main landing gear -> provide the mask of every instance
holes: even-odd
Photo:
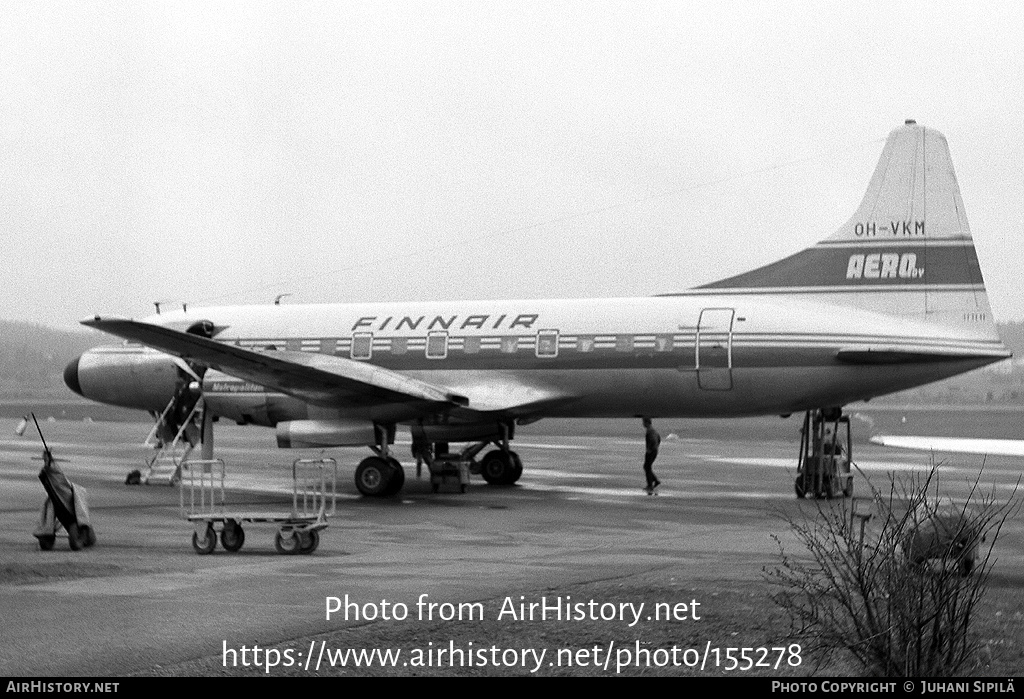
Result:
[[[851,497],[853,492],[852,459],[852,441],[849,417],[842,414],[841,407],[808,411],[805,415],[798,461],[798,474],[794,484],[795,495],[800,499],[809,496],[818,498]]]
[[[368,457],[361,462],[355,471],[355,482],[358,490],[364,495],[374,497],[383,497],[397,494],[404,484],[405,478],[404,470],[400,462],[393,457],[376,455]]]
[[[499,426],[500,438],[483,440],[469,445],[459,452],[450,454],[448,442],[414,442],[414,453],[418,459],[426,463],[430,472],[433,492],[438,492],[442,484],[449,480],[456,481],[462,493],[466,492],[469,482],[469,474],[480,474],[489,485],[509,486],[517,482],[523,473],[523,464],[518,454],[510,449],[511,428],[506,425]],[[397,494],[404,485],[405,475],[401,464],[390,452],[389,444],[394,441],[394,426],[389,427],[377,425],[377,443],[373,448],[376,454],[361,461],[355,472],[355,484],[361,494],[372,497],[384,497]],[[476,456],[490,445],[497,446],[477,462]]]
[[[486,482],[490,485],[508,486],[517,482],[523,473],[523,464],[518,454],[510,449],[512,431],[510,425],[501,425],[501,438],[493,442],[498,448],[487,453],[481,461],[479,467],[479,472]],[[482,443],[479,448],[483,449],[487,443]]]
[[[491,485],[512,485],[519,479],[523,471],[523,464],[517,452],[498,449],[488,453],[480,462],[480,473],[486,482]]]
[[[377,444],[374,448],[376,455],[368,457],[361,462],[355,471],[355,485],[362,495],[373,497],[384,497],[396,494],[401,490],[405,480],[404,470],[400,462],[390,454],[389,444],[394,442],[395,426],[375,425]]]

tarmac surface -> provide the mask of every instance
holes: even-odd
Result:
[[[37,434],[14,435],[15,420],[0,420],[0,676],[120,676],[220,654],[225,647],[264,646],[366,623],[340,614],[325,618],[328,596],[358,603],[361,613],[383,613],[385,600],[417,614],[419,600],[437,604],[488,601],[490,610],[506,597],[530,602],[575,584],[630,579],[666,570],[687,589],[672,604],[699,600],[706,610],[723,581],[760,581],[763,568],[778,562],[778,542],[793,549],[796,543],[783,519],[816,507],[793,496],[798,425],[791,420],[777,441],[676,438],[666,433],[655,469],[663,484],[657,497],[644,494],[642,466],[643,433],[637,421],[636,436],[531,436],[525,429],[514,444],[526,467],[517,486],[492,488],[476,476],[466,494],[447,484],[435,495],[425,474],[417,480],[406,443],[394,446],[407,471],[401,495],[383,500],[359,497],[351,478],[366,449],[334,449],[325,454],[338,460],[338,508],[313,555],[277,555],[272,524],[247,524],[243,550],[198,556],[191,546],[192,525],[182,518],[177,487],[123,485],[126,472],[141,465],[149,451],[140,445],[149,427],[141,423],[42,422],[46,439],[71,481],[87,488],[97,545],[74,553],[62,535],[51,552],[40,551],[33,535],[45,495],[37,477],[41,447]],[[275,449],[271,430],[218,424],[216,450],[228,465],[227,511],[281,511],[291,508],[291,460],[321,457],[321,451]],[[1021,473],[1021,461],[1009,458],[953,457],[940,468],[950,484],[962,484],[983,469],[982,485],[1008,495]],[[928,468],[931,456],[862,444],[854,457],[865,475],[880,486],[893,471]],[[1024,524],[1018,516],[1001,532],[994,582],[1005,587],[1024,587]],[[861,473],[854,488],[864,492]]]

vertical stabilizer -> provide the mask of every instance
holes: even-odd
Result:
[[[857,240],[900,241],[931,240],[971,240],[971,234],[945,136],[938,132],[909,121],[905,125],[894,130],[888,138],[865,195],[856,213],[828,241]]]
[[[984,338],[997,338],[982,275],[945,136],[938,132],[909,121],[890,133],[863,200],[854,215],[834,234],[811,248],[758,269],[700,287],[701,291],[712,290],[729,293],[785,295],[838,304],[957,328],[967,335]]]

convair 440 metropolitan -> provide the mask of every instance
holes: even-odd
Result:
[[[949,377],[1010,357],[996,332],[978,260],[944,136],[909,121],[890,134],[863,201],[853,217],[832,236],[801,252],[746,273],[679,293],[641,298],[207,307],[160,313],[140,321],[98,315],[81,322],[129,342],[91,349],[67,366],[64,380],[73,391],[96,401],[152,411],[166,443],[181,435],[200,412],[208,430],[213,416],[276,428],[280,447],[368,446],[374,451],[356,468],[356,486],[364,495],[389,495],[401,489],[404,471],[390,448],[397,428],[410,429],[415,452],[433,468],[455,460],[470,465],[490,484],[511,484],[520,477],[523,465],[511,446],[517,427],[546,417],[730,417],[805,412],[816,417],[795,490],[833,493],[833,475],[811,467],[823,453],[820,424],[840,419],[842,406]],[[466,445],[450,454],[449,443]]]

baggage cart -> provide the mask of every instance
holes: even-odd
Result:
[[[238,552],[246,541],[242,523],[269,523],[278,525],[273,544],[279,554],[310,554],[318,548],[321,531],[328,526],[327,518],[334,515],[336,506],[337,462],[330,458],[316,459],[296,459],[292,465],[292,508],[290,512],[262,513],[229,510],[225,504],[225,462],[221,459],[185,461],[182,465],[180,489],[180,506],[183,517],[195,525],[191,543],[197,554],[205,555],[214,552],[219,537],[222,547],[229,552]]]
[[[38,475],[40,481],[47,494],[47,499],[43,505],[39,524],[33,533],[41,550],[52,550],[55,544],[56,536],[62,527],[67,533],[70,547],[74,551],[93,546],[97,541],[90,521],[86,489],[69,481],[58,464],[47,444],[34,412],[30,414],[44,448],[42,456],[43,465]],[[21,437],[27,426],[29,416],[24,416],[16,428],[15,433]]]
[[[50,451],[46,449],[43,453],[43,466],[38,476],[48,497],[43,505],[39,525],[33,533],[37,540],[41,550],[52,550],[61,527],[66,531],[70,547],[74,551],[93,546],[97,540],[90,521],[86,489],[68,480]]]

